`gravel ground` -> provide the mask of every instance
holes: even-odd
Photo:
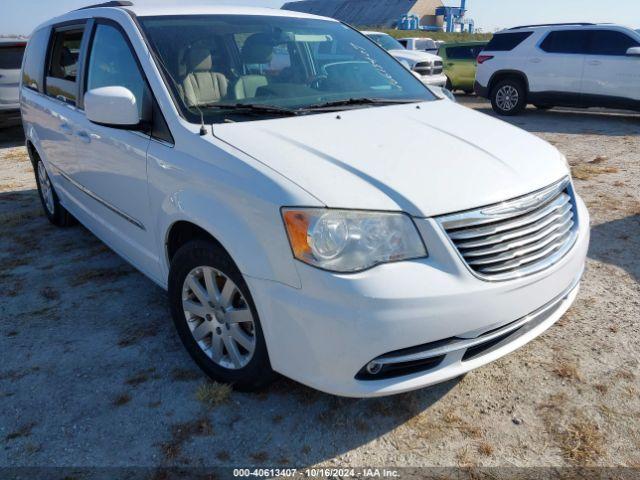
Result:
[[[636,114],[558,110],[543,112],[531,110],[509,121],[555,144],[570,159],[578,190],[592,213],[592,243],[582,289],[574,306],[553,328],[524,348],[459,380],[400,396],[371,400],[342,399],[323,394],[283,379],[259,395],[235,393],[207,382],[182,349],[170,320],[164,292],[124,262],[81,226],[65,229],[51,227],[42,215],[20,128],[0,129],[0,466],[288,466],[551,466],[584,465],[640,467],[640,382],[638,374],[640,355],[640,117]],[[471,97],[460,97],[460,102],[489,113],[488,105]]]

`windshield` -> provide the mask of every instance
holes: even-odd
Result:
[[[199,124],[202,116],[207,123],[256,120],[256,116],[274,116],[293,111],[297,114],[302,110],[342,101],[340,109],[372,107],[387,101],[391,102],[435,100],[434,95],[404,67],[361,34],[338,22],[277,16],[190,15],[183,16],[141,17],[141,24],[178,107],[189,121]]]
[[[368,34],[367,36],[387,51],[392,50],[404,50],[405,48],[401,43],[394,38],[389,35],[385,34]]]
[[[436,44],[433,40],[429,39],[422,39],[416,41],[416,46],[418,50],[427,50],[432,49],[430,50],[436,49],[438,48]]]

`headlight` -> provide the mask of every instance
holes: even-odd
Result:
[[[427,251],[412,219],[407,214],[325,209],[283,209],[283,218],[294,256],[305,263],[324,269],[337,272],[354,272],[361,271],[382,263],[426,257]]]

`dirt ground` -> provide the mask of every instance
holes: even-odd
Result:
[[[385,399],[355,400],[332,397],[283,379],[261,394],[233,393],[208,383],[184,351],[173,329],[163,291],[128,265],[81,226],[61,230],[49,225],[41,211],[20,127],[0,131],[0,466],[291,466],[551,466],[584,465],[640,467],[640,285],[640,114],[564,110],[530,111],[509,121],[553,143],[570,159],[577,187],[592,214],[592,242],[582,289],[574,306],[552,329],[522,349],[461,379],[419,391]],[[490,114],[488,105],[471,97],[460,97],[460,102]]]

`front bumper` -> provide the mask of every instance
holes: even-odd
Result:
[[[438,75],[425,75],[421,76],[422,83],[428,86],[433,86],[444,87],[447,82],[447,77],[443,73]]]
[[[577,197],[579,224],[578,238],[570,252],[550,268],[527,277],[505,282],[487,282],[474,277],[450,245],[447,236],[433,219],[418,220],[417,225],[429,249],[429,259],[383,265],[355,275],[337,275],[315,269],[301,263],[297,264],[303,288],[296,289],[274,282],[252,278],[247,279],[261,318],[273,369],[284,375],[319,390],[338,395],[353,397],[372,397],[401,393],[448,380],[494,360],[518,348],[542,333],[560,318],[573,302],[584,267],[589,240],[589,217],[583,202]],[[465,356],[472,346],[449,349],[434,367],[398,377],[370,380],[358,375],[373,359],[388,358],[390,352],[411,353],[427,351],[447,340],[474,339],[526,319],[521,329],[505,331],[498,341],[478,354]]]

